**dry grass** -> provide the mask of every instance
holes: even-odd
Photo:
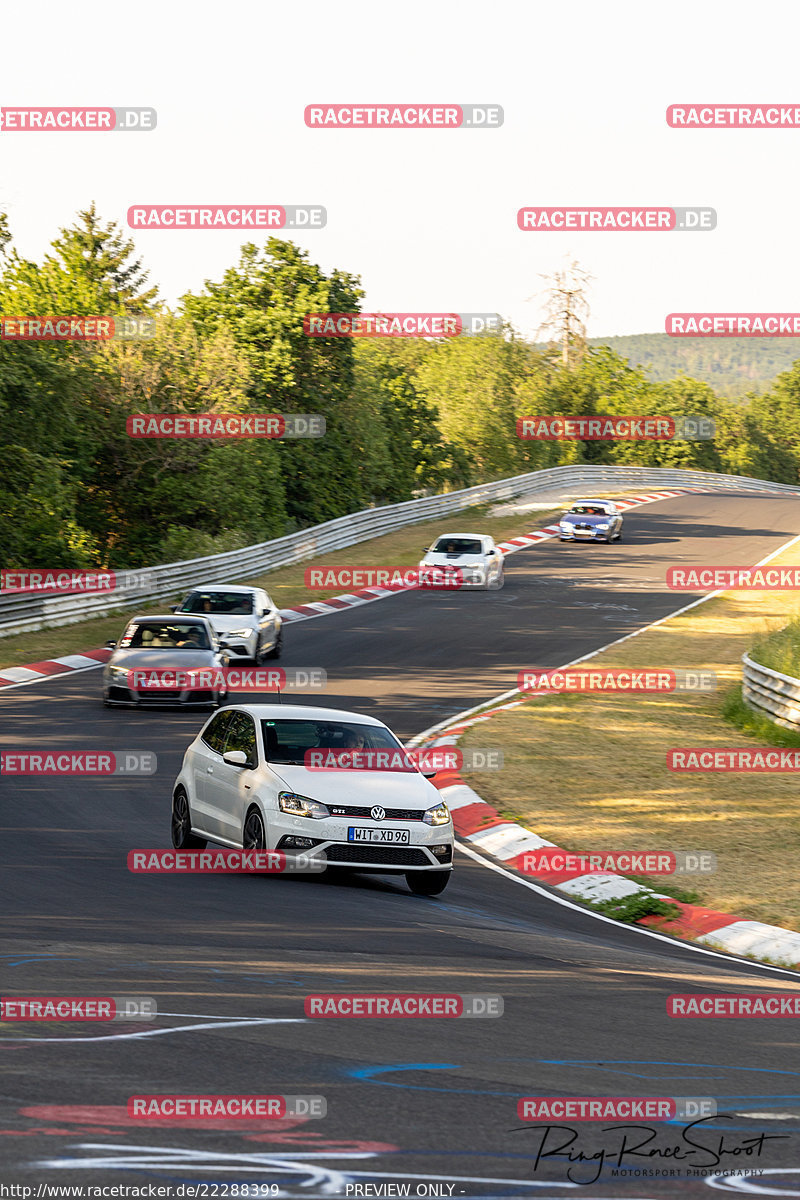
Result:
[[[591,659],[592,666],[710,668],[718,674],[718,691],[701,695],[568,695],[536,699],[467,731],[460,745],[501,747],[505,764],[501,772],[473,772],[467,779],[485,800],[545,838],[572,850],[637,849],[712,850],[718,857],[716,874],[675,877],[675,881],[698,891],[702,905],[799,930],[800,896],[796,882],[800,832],[799,779],[788,774],[674,774],[666,768],[666,752],[672,747],[759,747],[767,743],[727,723],[721,714],[726,695],[741,679],[740,657],[752,644],[797,615],[798,601],[792,593],[729,592]],[[773,561],[796,563],[796,548]]]

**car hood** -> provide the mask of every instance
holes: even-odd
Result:
[[[385,807],[398,807],[425,810],[437,804],[443,797],[428,779],[416,771],[312,770],[303,767],[280,764],[270,764],[270,771],[286,784],[287,789],[326,804],[360,806],[379,804]]]
[[[426,565],[449,565],[457,567],[469,565],[476,562],[482,562],[486,557],[483,552],[478,552],[459,554],[454,554],[438,553],[429,552],[422,561]]]
[[[605,514],[601,516],[567,513],[562,517],[562,521],[572,524],[576,523],[594,525],[611,522],[612,514]]]
[[[168,671],[177,670],[184,671],[212,666],[217,660],[213,650],[174,649],[166,648],[155,649],[133,648],[114,651],[106,667],[123,667],[130,670],[142,670],[151,671],[164,670]]]
[[[217,633],[224,633],[232,630],[244,628],[251,630],[254,624],[254,614],[226,615],[228,614],[203,614]]]

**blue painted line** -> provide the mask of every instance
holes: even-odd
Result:
[[[11,967],[44,960],[49,961],[55,960],[62,961],[83,961],[81,957],[75,956],[42,955],[34,957],[7,963],[4,965]],[[10,955],[7,956],[3,955],[2,957],[14,957]]]
[[[680,1067],[685,1067],[721,1072],[741,1071],[751,1073],[798,1076],[800,1072],[793,1070],[786,1070],[771,1068],[758,1068],[721,1064],[687,1063],[658,1060],[611,1060],[599,1063],[591,1060],[568,1060],[564,1059],[550,1060],[531,1059],[527,1061],[552,1065],[579,1066],[599,1070],[630,1065]],[[631,1071],[618,1071],[619,1074],[630,1075],[636,1078],[649,1079],[653,1078],[652,1072],[638,1073]],[[515,1058],[510,1061],[526,1061]]]

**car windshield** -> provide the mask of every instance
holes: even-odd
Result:
[[[479,539],[443,537],[438,540],[433,549],[435,553],[460,555],[467,554],[482,554],[482,544]]]
[[[179,611],[189,613],[207,613],[219,615],[250,615],[253,611],[253,598],[252,594],[220,591],[193,592],[187,599]]]
[[[133,623],[127,628],[119,644],[121,649],[210,649],[209,640],[205,628],[201,625],[193,623],[165,622],[148,622],[139,624]]]
[[[581,505],[576,505],[569,509],[570,513],[585,515],[608,515],[606,508],[598,505],[593,506]]]
[[[277,764],[305,765],[305,756],[308,751],[320,748],[333,750],[402,748],[401,744],[386,727],[336,721],[273,719],[262,719],[262,731],[267,761]]]

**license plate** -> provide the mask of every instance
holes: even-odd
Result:
[[[360,827],[348,827],[348,840],[352,842],[364,842],[390,844],[408,844],[410,840],[410,831],[397,829]]]

